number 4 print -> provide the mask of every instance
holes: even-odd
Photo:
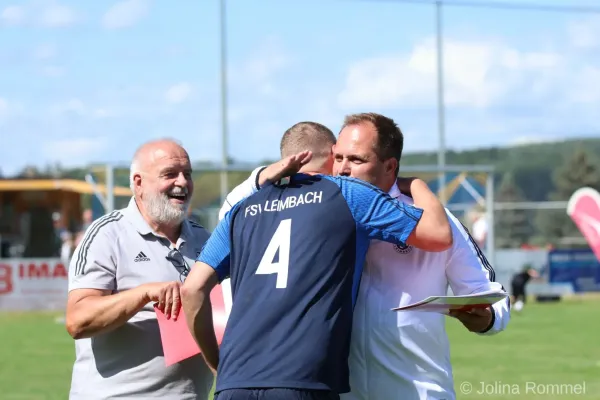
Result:
[[[286,219],[281,221],[277,229],[273,235],[257,269],[255,274],[277,274],[276,288],[287,288],[291,234],[291,219]],[[279,255],[277,263],[273,261],[279,249]]]

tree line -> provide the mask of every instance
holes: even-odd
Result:
[[[567,201],[575,190],[584,186],[592,187],[600,191],[600,139],[589,138],[506,147],[493,147],[460,151],[447,151],[446,162],[450,165],[488,165],[495,167],[494,180],[496,202],[522,202]],[[552,210],[517,210],[495,210],[495,221],[496,245],[501,248],[513,248],[525,245],[586,246],[577,228],[567,215],[564,209]],[[220,206],[219,172],[206,170],[207,161],[195,162],[194,180],[196,189],[191,206],[196,209]],[[25,167],[15,178],[60,178],[83,179],[90,170],[90,166],[67,169],[55,163],[45,168]],[[401,166],[429,165],[437,163],[437,152],[423,152],[403,154]],[[128,167],[115,169],[115,184],[128,186]],[[246,172],[230,172],[228,185],[232,188],[248,177]],[[98,181],[103,182],[102,169],[96,174]],[[84,199],[84,204],[89,203],[89,199]]]
[[[577,189],[587,186],[600,191],[600,139],[575,139],[565,141],[533,144],[500,148],[496,147],[456,152],[448,152],[446,158],[448,164],[459,165],[489,165],[495,167],[494,180],[496,202],[522,202],[567,201]],[[515,209],[515,210],[495,210],[495,225],[496,245],[500,248],[513,248],[525,245],[565,247],[588,247],[575,224],[571,220],[564,209],[541,209],[537,210]],[[436,163],[437,154],[433,153],[408,154],[404,157],[402,165],[419,165]]]

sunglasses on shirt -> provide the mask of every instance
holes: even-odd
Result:
[[[172,249],[165,258],[170,261],[175,268],[180,274],[180,279],[182,283],[184,282],[186,277],[190,274],[190,270],[189,266],[180,251],[176,249]]]

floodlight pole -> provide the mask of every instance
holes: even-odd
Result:
[[[226,0],[220,0],[220,45],[221,93],[221,121],[222,155],[220,177],[221,205],[223,204],[228,193],[228,175],[227,171],[228,165],[228,120],[227,107],[228,103],[227,92],[227,37],[226,14]]]
[[[437,61],[437,103],[439,144],[438,151],[438,167],[439,171],[438,182],[438,191],[441,203],[446,204],[445,188],[446,184],[445,159],[446,152],[445,135],[445,121],[444,98],[443,60],[443,45],[442,22],[442,0],[437,0],[435,4],[436,8],[436,13]]]
[[[105,184],[106,190],[106,208],[105,212],[110,213],[115,210],[114,201],[114,167],[110,164],[106,164],[106,180]]]

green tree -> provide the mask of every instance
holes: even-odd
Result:
[[[18,172],[16,177],[19,178],[44,178],[43,174],[40,171],[37,166],[26,165],[19,173]]]
[[[590,187],[600,191],[600,168],[597,161],[584,148],[578,148],[555,173],[553,179],[555,190],[549,195],[549,200],[556,201],[568,201],[572,194],[581,187]],[[555,245],[564,244],[567,239],[575,239],[575,243],[584,243],[582,236],[577,227],[566,213],[566,210],[539,210],[536,217],[536,224],[543,239],[548,243]]]
[[[527,243],[531,232],[531,226],[528,215],[526,210],[517,210],[501,210],[495,212],[495,218],[496,246],[500,248],[515,248]],[[495,197],[497,202],[504,202],[508,203],[515,202],[520,202],[524,200],[522,193],[516,184],[514,174],[510,172],[506,172],[503,176],[502,181]]]

